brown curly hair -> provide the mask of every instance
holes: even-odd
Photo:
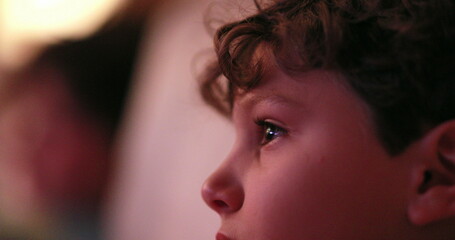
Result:
[[[451,0],[283,0],[264,3],[255,1],[258,10],[256,14],[245,19],[225,25],[218,29],[214,40],[217,60],[208,66],[203,76],[200,88],[203,99],[222,113],[229,116],[232,109],[236,89],[250,90],[260,81],[265,66],[259,61],[254,61],[258,47],[263,45],[272,52],[274,60],[283,72],[290,74],[316,69],[332,70],[342,73],[351,87],[369,106],[373,112],[377,135],[390,154],[398,154],[414,140],[420,137],[429,129],[445,121],[455,118],[455,27],[455,1]]]

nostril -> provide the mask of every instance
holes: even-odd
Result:
[[[214,200],[213,202],[216,207],[222,209],[228,208],[229,207],[227,203],[221,200]]]

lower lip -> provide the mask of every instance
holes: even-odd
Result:
[[[216,236],[216,240],[231,240],[223,234],[221,233],[217,233]]]

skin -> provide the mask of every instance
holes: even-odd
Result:
[[[421,239],[407,218],[408,203],[414,190],[412,184],[412,158],[405,153],[395,157],[389,156],[375,135],[370,111],[366,105],[344,82],[341,76],[327,71],[312,71],[292,78],[275,67],[265,75],[260,84],[252,90],[238,95],[234,104],[233,119],[237,137],[231,152],[222,164],[207,180],[202,189],[202,195],[207,204],[220,215],[222,222],[216,240],[277,240],[372,239]]]

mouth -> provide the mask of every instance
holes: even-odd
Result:
[[[227,236],[222,233],[218,232],[216,235],[216,240],[233,240],[227,237]]]

